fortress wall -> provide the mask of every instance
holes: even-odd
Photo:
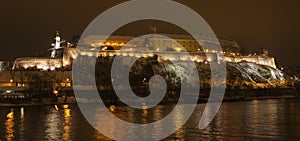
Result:
[[[274,68],[277,68],[275,61],[275,58],[274,57],[262,56],[244,56],[230,57],[226,56],[225,59],[226,61],[231,62],[237,62],[246,61],[262,65],[266,65]]]
[[[102,57],[118,55],[125,56],[135,56],[137,57],[150,56],[154,54],[162,54],[166,57],[162,57],[170,60],[193,60],[197,62],[203,62],[207,61],[209,62],[216,61],[220,61],[224,60],[230,62],[237,62],[246,61],[262,65],[266,65],[275,68],[277,68],[275,62],[275,58],[267,56],[237,56],[233,57],[229,56],[224,56],[217,53],[211,53],[205,52],[207,53],[201,52],[195,53],[191,53],[187,56],[188,55],[183,55],[186,53],[181,53],[175,52],[177,53],[171,52],[140,52],[124,51],[120,52],[119,50],[115,50],[113,51],[98,52],[96,56],[104,56]],[[76,52],[76,49],[69,49],[65,56],[64,54],[63,62],[64,66],[71,64],[72,60],[72,58],[76,58],[77,55],[78,57],[78,54],[92,56],[94,52]]]
[[[48,69],[53,70],[57,68],[61,68],[62,66],[62,59],[57,59],[41,58],[37,57],[35,58],[20,58],[16,59],[14,64],[13,69],[20,69],[35,68],[39,69],[48,70]]]

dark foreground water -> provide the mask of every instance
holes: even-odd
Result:
[[[205,104],[198,104],[195,113],[185,125],[175,133],[164,140],[254,140],[300,140],[300,99],[293,99],[286,100],[279,99],[275,100],[259,100],[240,102],[223,103],[221,108],[218,114],[210,125],[202,131],[196,128]],[[76,105],[58,105],[57,109],[53,104],[46,106],[12,107],[0,107],[0,136],[1,140],[26,140],[30,141],[51,140],[76,140],[80,141],[91,140],[107,140],[109,139],[99,133],[87,123]],[[127,107],[118,107],[113,111],[117,115],[132,122],[150,122],[156,119],[160,119],[169,112],[173,105],[167,105],[163,106],[158,106],[152,111],[148,111],[144,112],[136,111]],[[107,129],[112,131],[116,131],[116,135],[122,135],[126,129],[114,129],[114,123],[110,123]],[[177,111],[177,116],[173,118],[173,123],[180,122],[182,115],[181,111]],[[155,136],[162,131],[153,131],[152,135]],[[138,134],[150,134],[142,132]],[[101,112],[98,117],[101,118]]]

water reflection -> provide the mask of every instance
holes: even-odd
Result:
[[[63,130],[64,128],[63,136],[63,140],[68,141],[70,140],[70,124],[71,112],[71,108],[70,110],[68,105],[65,105],[63,106],[64,110],[64,121]]]
[[[11,110],[7,115],[7,119],[5,123],[6,129],[6,140],[9,141],[13,140],[14,138],[14,134],[15,130],[13,129],[15,125],[14,120],[14,112],[12,108]]]
[[[61,132],[62,132],[59,124],[60,124],[60,122],[61,114],[60,116],[58,109],[57,111],[57,107],[55,104],[55,108],[50,110],[48,115],[46,117],[45,125],[46,129],[45,134],[46,132],[46,137],[50,140],[58,140],[62,138],[60,136]]]
[[[201,130],[197,129],[201,115],[206,104],[199,104],[196,108],[195,112],[188,122],[165,140],[174,140],[178,141],[185,140],[272,140],[298,140],[300,137],[300,99],[295,100],[258,100],[242,102],[223,103],[217,115],[207,128]],[[76,105],[57,105],[57,109],[53,104],[48,106],[12,107],[0,107],[0,139],[5,140],[28,140],[32,141],[47,140],[110,140],[103,135],[95,130],[83,117],[80,111]],[[117,116],[126,121],[137,123],[150,123],[161,119],[168,115],[174,105],[161,105],[149,110],[138,110],[128,107],[124,107],[114,106],[111,111]],[[104,109],[96,109],[95,119],[104,119],[106,123],[95,123],[99,127],[105,127],[110,132],[119,137],[126,137],[125,131],[129,131],[136,132],[132,129],[128,129],[115,123],[110,121],[110,116],[102,114]],[[181,107],[176,111],[176,115],[171,120],[170,125],[157,125],[154,131],[150,132],[143,130],[135,133],[144,135],[151,134],[151,136],[159,136],[165,132],[164,127],[177,128],[177,125],[183,122],[184,112]]]
[[[21,107],[20,110],[20,119],[18,124],[19,126],[19,134],[20,138],[24,138],[25,126],[25,114],[24,107]]]

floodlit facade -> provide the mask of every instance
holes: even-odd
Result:
[[[213,40],[202,40],[198,41],[193,38],[193,37],[189,35],[167,34],[158,34],[162,36],[152,35],[154,36],[150,35],[142,41],[140,40],[133,40],[136,38],[133,36],[110,36],[110,37],[103,35],[92,35],[85,38],[84,38],[82,43],[81,44],[90,46],[95,47],[100,47],[111,46],[116,50],[121,50],[119,49],[125,46],[143,46],[152,47],[152,50],[157,51],[166,51],[170,48],[178,52],[182,51],[182,48],[180,46],[184,47],[187,52],[194,52],[203,51],[210,52],[214,53],[217,52],[216,45],[219,45],[219,43]],[[239,45],[236,41],[232,41],[219,39],[219,41],[224,51],[228,51],[228,53],[233,52],[239,52]],[[210,50],[205,50],[200,46],[203,45],[207,46],[212,49]]]
[[[24,58],[18,58],[16,59],[14,64],[13,69],[32,69],[49,70],[54,70],[60,68],[62,68],[63,64],[63,60],[58,58],[58,59],[49,58],[35,57],[28,57]]]

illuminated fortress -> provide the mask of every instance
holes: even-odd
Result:
[[[61,38],[59,33],[57,32],[54,40],[56,41],[52,44],[53,48],[49,49],[51,53],[50,57],[40,58],[42,57],[33,57],[19,58],[15,60],[13,67],[14,70],[30,69],[49,70],[53,70],[70,67],[73,59],[76,59],[79,55],[94,56],[102,56],[102,57],[119,55],[126,56],[145,57],[149,56],[150,57],[158,53],[163,52],[167,54],[168,60],[178,59],[183,61],[189,59],[198,62],[203,62],[208,63],[214,61],[240,62],[245,61],[276,68],[275,59],[269,56],[267,52],[257,55],[256,54],[245,56],[239,55],[240,45],[235,41],[229,41],[220,39],[219,42],[214,42],[206,40],[197,41],[192,36],[188,35],[166,34],[159,34],[169,38],[162,38],[159,36],[148,36],[144,40],[136,42],[130,42],[136,38],[133,36],[110,36],[107,40],[105,35],[92,35],[85,38],[78,44],[67,43]],[[147,48],[143,51],[120,50],[124,47],[136,47]],[[180,55],[182,51],[182,46],[190,55]],[[220,44],[223,50],[221,51],[213,48],[214,46]],[[201,48],[201,45],[205,45],[211,48],[210,50]],[[85,48],[84,50],[76,49],[76,46]],[[176,59],[174,56],[175,52],[177,54]],[[64,42],[65,46],[61,46]]]

